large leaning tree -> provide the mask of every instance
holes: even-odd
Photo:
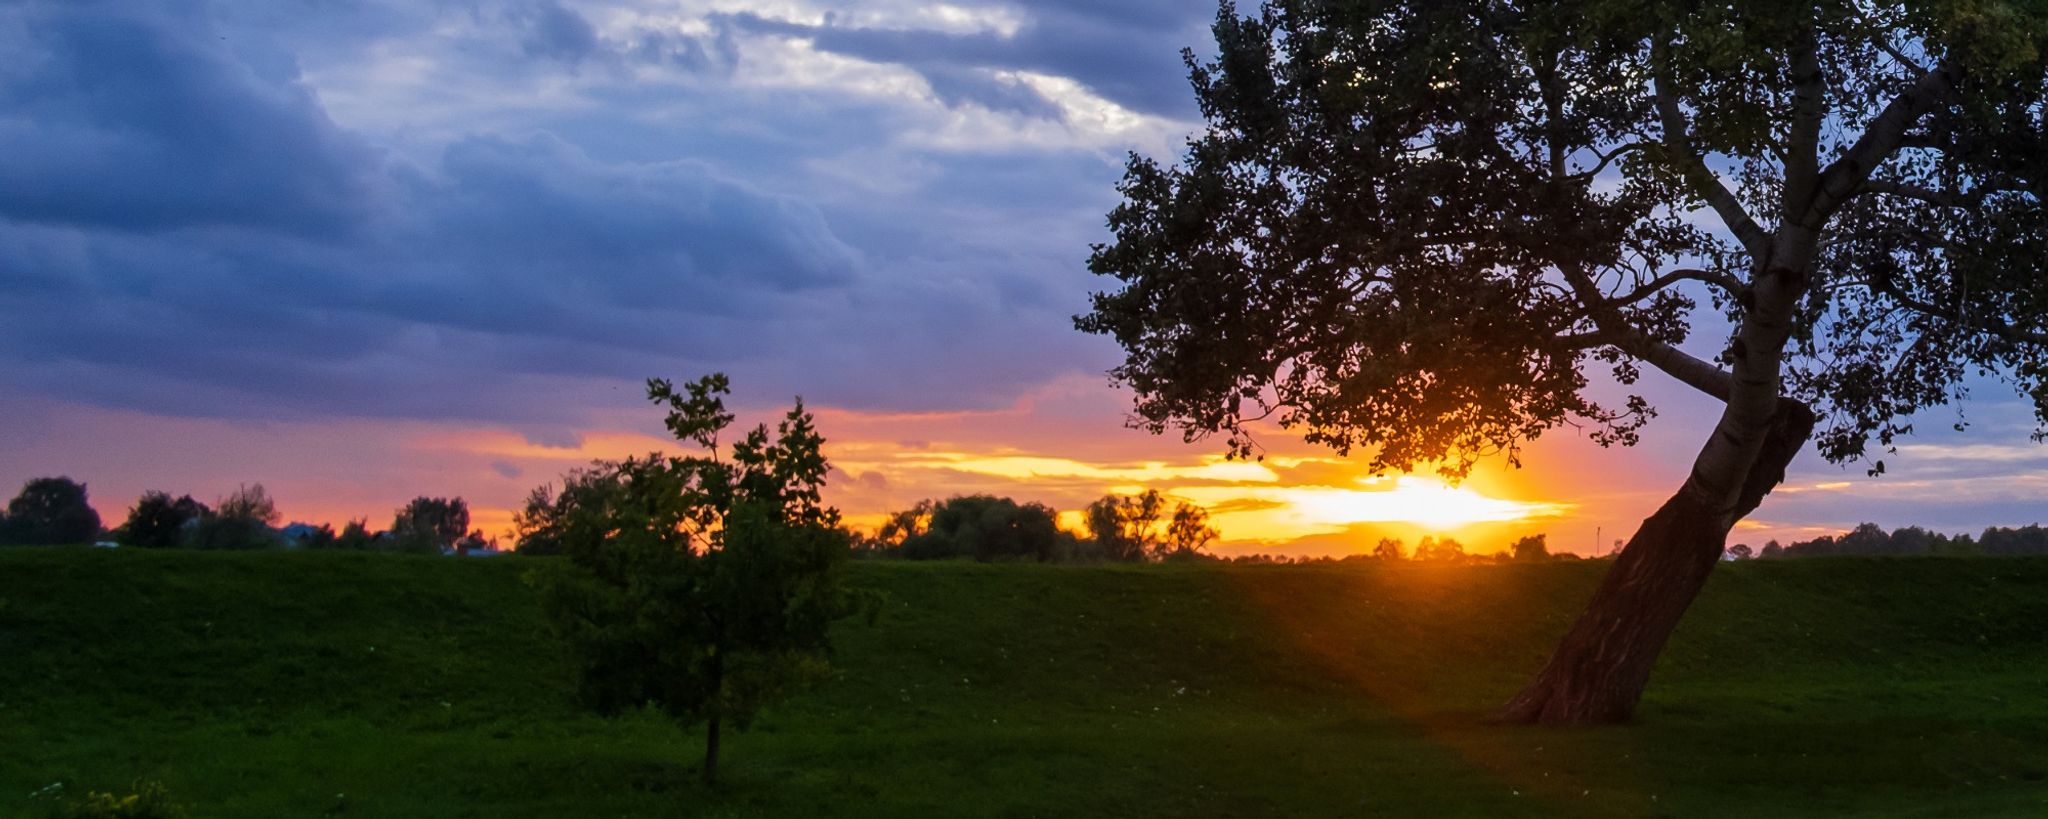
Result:
[[[1835,461],[1874,460],[1919,409],[1960,398],[1965,374],[1983,371],[2016,384],[2048,413],[2048,225],[2040,196],[2048,165],[2042,137],[2048,5],[2028,0],[1723,0],[1717,3],[1602,0],[1274,0],[1250,17],[1220,10],[1213,62],[1186,56],[1206,126],[1175,167],[1132,156],[1092,271],[1118,280],[1076,324],[1116,338],[1128,355],[1112,376],[1135,392],[1135,423],[1154,432],[1223,436],[1234,455],[1256,451],[1249,431],[1263,420],[1340,451],[1370,451],[1373,471],[1435,467],[1455,478],[1492,453],[1514,462],[1523,444],[1564,423],[1605,444],[1632,444],[1654,409],[1639,396],[1597,401],[1588,380],[1606,376],[1626,387],[1653,368],[1723,408],[1678,489],[1637,531],[1545,668],[1502,712],[1508,721],[1607,722],[1630,718],[1659,651],[1721,554],[1727,533],[1782,480],[1787,463],[1812,440]]]

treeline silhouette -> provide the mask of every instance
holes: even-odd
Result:
[[[464,499],[419,497],[396,511],[389,529],[371,530],[366,519],[348,521],[338,533],[331,525],[294,522],[283,526],[275,503],[261,483],[244,485],[208,506],[188,494],[173,498],[169,493],[152,490],[141,495],[121,525],[108,529],[90,504],[86,484],[62,476],[30,479],[0,515],[0,545],[57,545],[90,543],[156,549],[248,550],[274,548],[324,548],[435,554],[495,553],[496,542],[469,528],[470,514]]]
[[[1773,539],[1757,549],[1743,543],[1728,547],[1730,559],[1770,559],[1833,556],[1911,556],[1915,555],[1992,556],[2048,555],[2048,530],[2036,523],[2020,527],[1988,527],[1975,537],[1966,533],[1952,535],[1935,532],[1916,526],[1907,526],[1888,532],[1877,524],[1865,522],[1840,535],[1830,535],[1784,545]]]

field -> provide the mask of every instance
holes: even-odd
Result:
[[[1409,565],[1067,567],[864,563],[854,577],[890,597],[878,624],[845,626],[839,637],[841,677],[729,740],[722,787],[696,784],[702,737],[652,716],[602,720],[573,708],[570,674],[521,581],[527,559],[460,560],[345,553],[190,553],[11,548],[0,552],[0,817],[36,817],[53,782],[70,794],[160,779],[195,817],[1138,816],[2045,816],[2048,801],[2048,559],[1819,559],[1726,565],[1678,630],[1635,726],[1574,730],[1494,727],[1482,719],[1540,664],[1605,567],[1594,562],[1450,568]]]

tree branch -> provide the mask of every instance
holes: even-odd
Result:
[[[1732,375],[1708,362],[1688,354],[1672,345],[1659,341],[1638,340],[1632,341],[1625,340],[1617,346],[1683,383],[1724,402],[1730,399],[1733,385]]]
[[[1671,89],[1669,80],[1661,70],[1654,83],[1654,97],[1664,131],[1663,140],[1666,151],[1677,163],[1682,174],[1691,186],[1717,213],[1725,224],[1753,257],[1761,259],[1768,254],[1768,235],[1746,211],[1735,196],[1707,166],[1691,141],[1688,123]]]
[[[1646,338],[1620,317],[1615,305],[1602,297],[1597,285],[1584,269],[1576,266],[1564,266],[1560,269],[1586,309],[1597,333],[1579,337],[1591,341],[1607,343],[1693,387],[1724,402],[1728,400],[1733,388],[1732,376],[1709,363],[1689,355],[1667,343]]]
[[[1618,307],[1636,303],[1680,281],[1699,281],[1719,287],[1731,296],[1738,296],[1743,286],[1739,279],[1723,272],[1689,268],[1680,268],[1668,272],[1649,281],[1626,294],[1604,301],[1609,307]]]
[[[1792,61],[1794,88],[1794,105],[1784,158],[1783,223],[1794,223],[1809,206],[1819,185],[1819,139],[1825,113],[1825,76],[1818,57],[1818,37],[1809,24],[1800,35]]]
[[[1844,155],[1832,163],[1822,172],[1819,188],[1801,222],[1810,229],[1818,230],[1844,202],[1856,193],[1887,158],[1904,143],[1906,132],[1923,116],[1948,97],[1962,74],[1961,65],[1945,59],[1936,69],[1923,75],[1914,84],[1892,100]]]
[[[1968,331],[1975,330],[1987,333],[2008,342],[2048,347],[2048,333],[2018,328],[1995,316],[1965,316],[1961,308],[1947,309],[1913,297],[1900,290],[1889,272],[1871,276],[1869,283],[1872,289],[1889,297],[1900,305],[1925,316],[1941,319]]]

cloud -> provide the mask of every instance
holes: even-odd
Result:
[[[955,98],[971,99],[992,109],[1012,109],[1014,93],[988,84],[965,85],[958,80],[975,72],[1029,72],[1066,77],[1122,107],[1146,114],[1185,118],[1193,113],[1192,99],[1185,91],[1185,68],[1179,59],[1180,49],[1204,42],[1202,27],[1213,16],[1213,8],[1199,4],[1047,2],[1029,6],[1024,20],[1012,30],[953,31],[879,25],[840,24],[833,17],[810,23],[750,12],[711,16],[714,23],[747,32],[805,39],[822,51],[876,63],[902,65],[926,77],[935,88],[946,87]]]
[[[227,51],[197,4],[29,3],[0,8],[0,46],[10,55],[0,73],[0,215],[15,221],[153,231],[192,227],[247,226],[318,236],[348,229],[362,222],[372,194],[374,154],[360,142],[336,129],[296,77],[265,77]]]

